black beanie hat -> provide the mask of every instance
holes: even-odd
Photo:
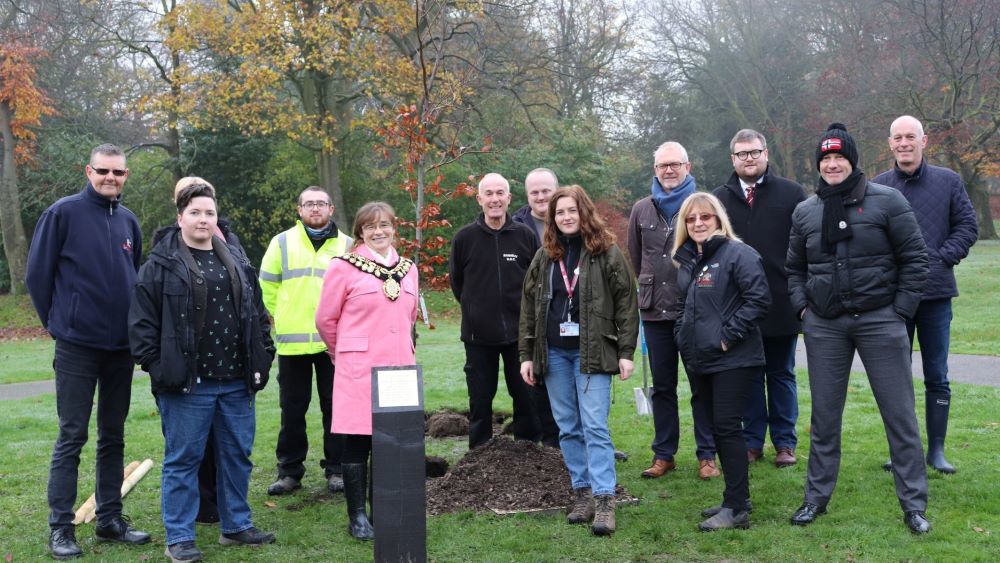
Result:
[[[851,136],[846,130],[846,126],[840,123],[832,123],[821,138],[816,149],[816,165],[818,171],[820,160],[827,154],[834,153],[838,153],[842,155],[848,160],[851,165],[852,169],[857,169],[858,161],[858,154],[855,142]]]

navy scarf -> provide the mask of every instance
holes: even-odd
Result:
[[[655,176],[652,181],[651,191],[654,205],[668,223],[677,214],[684,200],[696,191],[696,183],[694,177],[689,174],[682,183],[668,193],[663,188]]]

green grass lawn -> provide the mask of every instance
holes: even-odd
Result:
[[[54,352],[54,341],[48,338],[4,342],[0,342],[0,384],[4,384],[49,379],[54,377],[52,363]]]
[[[844,455],[839,485],[828,514],[806,529],[788,525],[788,518],[802,500],[808,444],[809,398],[806,375],[800,370],[799,466],[778,470],[772,465],[774,452],[768,447],[766,460],[751,467],[751,483],[754,508],[751,530],[704,534],[696,531],[700,509],[720,502],[722,480],[697,480],[686,382],[680,385],[683,431],[677,471],[652,482],[638,477],[650,457],[651,418],[637,416],[631,394],[639,379],[615,384],[611,426],[616,446],[630,454],[631,460],[618,464],[619,481],[642,500],[640,505],[618,509],[618,532],[611,538],[593,538],[585,527],[567,525],[561,516],[497,516],[463,513],[428,518],[428,555],[430,561],[909,561],[995,561],[1000,559],[1000,439],[1000,389],[956,384],[948,455],[960,470],[954,476],[930,475],[930,515],[935,529],[927,536],[915,537],[903,526],[890,475],[879,468],[888,453],[884,433],[866,378],[853,377],[845,416]],[[198,526],[198,543],[211,561],[371,561],[372,546],[349,539],[343,497],[328,495],[315,452],[311,452],[303,489],[290,497],[271,498],[263,492],[275,475],[273,454],[279,423],[277,385],[273,382],[258,397],[258,424],[250,498],[258,527],[277,532],[278,544],[261,549],[223,548],[217,544],[218,529]],[[13,562],[45,559],[47,466],[56,430],[54,396],[2,402],[0,425],[5,434],[0,449],[0,553]],[[438,318],[436,331],[421,330],[417,359],[423,366],[427,409],[466,408],[462,350],[454,318]],[[95,543],[92,524],[78,527],[78,534],[89,561],[163,560],[163,528],[160,520],[159,469],[155,468],[125,500],[125,509],[138,527],[154,534],[154,544],[134,549]],[[134,383],[132,406],[127,426],[126,459],[162,458],[160,423],[145,378]],[[93,490],[94,430],[81,462],[79,503]],[[429,440],[427,450],[455,462],[465,452],[464,440]],[[495,408],[510,411],[510,402],[501,385]],[[321,443],[317,414],[310,443]],[[918,393],[918,412],[923,412],[922,393]]]
[[[970,254],[956,269],[960,296],[953,301],[953,317],[950,353],[963,354],[1000,355],[1000,323],[997,318],[1000,314],[1000,241],[979,241],[971,250]]]

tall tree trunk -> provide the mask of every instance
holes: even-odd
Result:
[[[341,231],[348,232],[351,227],[347,222],[347,214],[341,189],[339,171],[339,157],[335,150],[320,150],[316,155],[320,186],[329,193],[332,202],[335,207],[334,219]]]
[[[25,275],[28,245],[20,213],[20,204],[17,186],[17,172],[14,154],[16,143],[11,126],[12,114],[7,102],[0,102],[0,134],[2,138],[3,150],[2,171],[0,171],[0,230],[2,230],[4,249],[10,277],[11,294],[18,295],[25,293]]]
[[[966,189],[977,215],[979,227],[979,238],[982,240],[990,240],[997,239],[998,235],[992,218],[989,193],[981,179],[966,184]]]

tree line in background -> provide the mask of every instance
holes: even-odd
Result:
[[[582,184],[620,227],[633,201],[647,192],[654,148],[667,139],[686,145],[701,189],[715,188],[731,174],[728,141],[736,130],[749,126],[767,135],[773,169],[810,187],[815,185],[814,143],[830,121],[844,122],[860,144],[862,168],[872,174],[892,166],[886,143],[890,121],[904,112],[921,119],[930,137],[929,160],[960,171],[979,216],[981,237],[998,237],[990,217],[987,180],[1000,175],[1000,4],[992,0],[856,0],[830,4],[793,0],[389,0],[349,2],[329,0],[0,0],[0,217],[5,254],[0,263],[0,291],[22,292],[25,258],[34,222],[49,203],[80,189],[90,148],[102,142],[116,142],[128,151],[131,173],[124,196],[148,233],[173,221],[172,184],[185,174],[204,176],[218,188],[220,211],[232,221],[253,260],[259,260],[270,238],[293,223],[295,195],[305,186],[318,183],[332,193],[338,225],[346,231],[354,209],[370,199],[387,199],[405,221],[406,253],[418,258],[425,283],[440,283],[451,232],[475,216],[474,187],[481,174],[496,170],[511,179],[516,205],[523,202],[523,175],[539,165],[555,170],[563,184]]]

